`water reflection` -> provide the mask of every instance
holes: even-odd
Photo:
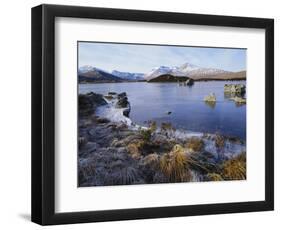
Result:
[[[214,109],[216,105],[216,102],[214,101],[205,101],[205,104],[211,108]]]

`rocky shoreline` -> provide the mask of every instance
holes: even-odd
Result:
[[[216,134],[192,133],[181,130],[174,129],[170,123],[157,124],[151,120],[147,127],[141,127],[130,120],[129,116],[131,107],[126,93],[118,94],[114,92],[109,92],[105,95],[93,93],[83,94],[79,95],[79,136],[78,145],[79,149],[78,154],[78,182],[80,187],[87,186],[95,186],[141,184],[185,182],[206,181],[241,180],[246,179],[246,144],[241,140]]]

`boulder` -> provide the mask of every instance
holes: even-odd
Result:
[[[246,91],[246,86],[243,84],[225,84],[224,87],[224,91],[225,93],[234,94],[244,94]]]
[[[129,107],[124,109],[123,111],[123,115],[127,117],[129,117],[130,109],[130,105]]]
[[[129,107],[128,97],[127,99],[127,97],[123,97],[121,98],[117,101],[116,106],[118,108],[125,108]]]
[[[118,100],[119,99],[126,97],[127,97],[127,96],[126,92],[123,92],[117,95]]]
[[[79,94],[78,102],[79,108],[79,115],[84,116],[86,116],[92,114],[98,106],[104,105],[108,104],[107,103],[103,97],[103,95],[90,92],[91,93],[83,94]]]
[[[191,79],[186,80],[185,85],[190,86],[192,86],[194,84],[194,80],[190,78]]]
[[[246,104],[246,99],[241,97],[236,96],[236,97],[231,98],[231,100],[232,100],[237,104]]]
[[[125,109],[123,111],[123,115],[127,117],[129,117],[130,109],[130,104],[128,100],[126,92],[124,92],[117,95],[118,100],[116,104],[116,108],[121,108]]]
[[[204,101],[207,102],[216,102],[216,97],[214,93],[210,93],[210,94],[204,97]]]

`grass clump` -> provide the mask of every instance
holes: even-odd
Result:
[[[162,172],[167,178],[168,182],[179,182],[190,181],[191,177],[191,174],[188,168],[188,158],[185,152],[183,147],[177,144],[178,145],[175,145],[172,151],[161,156],[160,161],[160,169]]]
[[[142,138],[145,142],[149,142],[151,138],[152,134],[152,131],[149,129],[141,129],[140,132],[140,134]]]
[[[142,154],[142,150],[144,146],[145,142],[141,140],[137,140],[139,141],[136,141],[132,143],[131,143],[127,146],[127,150],[129,154],[130,154],[132,158],[136,159],[140,158]]]
[[[124,167],[120,170],[116,171],[113,173],[107,175],[105,179],[105,185],[123,185],[136,184],[143,183],[142,179],[137,169],[133,167],[129,166],[128,167]]]
[[[171,123],[167,123],[163,122],[162,124],[161,122],[161,130],[164,131],[168,131],[173,130],[172,124]]]
[[[141,129],[140,132],[141,135],[143,140],[146,142],[149,142],[151,140],[152,134],[156,131],[157,127],[157,125],[155,121],[150,121],[149,123],[149,127],[146,129]]]
[[[222,177],[226,180],[245,180],[246,178],[246,154],[247,153],[243,152],[242,153],[235,157],[223,163],[222,168]]]
[[[208,181],[223,181],[223,179],[221,175],[217,173],[208,173],[207,175]]]
[[[94,177],[95,177],[96,173],[96,167],[93,161],[91,161],[87,162],[79,163],[79,169],[78,173],[79,177],[79,182],[84,182]]]
[[[203,150],[204,146],[204,143],[202,139],[194,137],[192,137],[192,138],[188,140],[187,144],[187,148],[190,149],[195,152],[201,152],[199,151]]]
[[[154,169],[158,169],[159,163],[159,155],[155,153],[151,153],[153,154],[149,154],[143,158],[143,164],[150,167],[150,168]]]
[[[225,144],[225,140],[224,137],[218,134],[215,136],[215,146],[218,148],[223,148]]]

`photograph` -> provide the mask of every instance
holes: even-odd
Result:
[[[123,185],[219,181],[246,180],[246,58],[247,50],[243,48],[205,47],[112,43],[77,41],[78,121],[78,187]]]

